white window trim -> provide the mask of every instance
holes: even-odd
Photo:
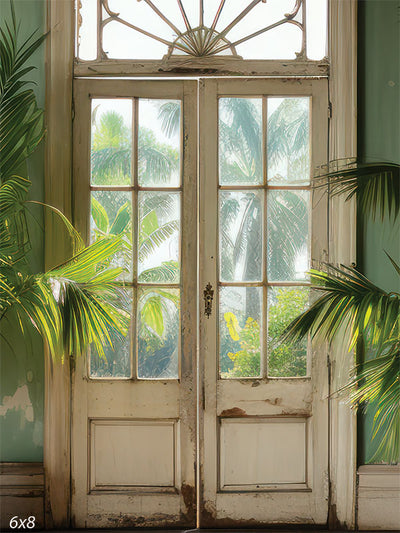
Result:
[[[48,27],[51,31],[47,41],[47,58],[46,114],[47,126],[45,193],[47,202],[59,208],[69,217],[72,212],[72,186],[71,165],[72,143],[72,94],[74,35],[74,0],[48,0]],[[44,455],[45,479],[45,518],[46,528],[67,528],[70,524],[70,365],[67,360],[61,365],[53,365],[46,356],[45,372]],[[333,111],[330,129],[330,159],[356,156],[356,120],[357,0],[329,0],[330,98]],[[355,525],[356,433],[355,414],[347,404],[338,399],[332,399],[330,410],[331,415],[330,436],[330,525],[334,528],[354,529]],[[356,228],[355,205],[336,199],[330,206],[330,261],[348,264],[355,262],[355,232]],[[45,256],[46,267],[67,256],[69,248],[68,240],[63,240],[53,217],[46,215]],[[331,350],[331,391],[340,385],[338,369],[341,354],[339,350]],[[285,68],[279,75],[290,75]],[[78,67],[75,74],[83,74]],[[347,356],[347,364],[351,365],[351,359]],[[306,75],[315,74],[307,71]]]

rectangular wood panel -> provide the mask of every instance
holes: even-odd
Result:
[[[108,419],[98,420],[94,419],[90,421],[91,450],[90,473],[90,485],[92,490],[116,489],[120,488],[125,491],[127,487],[168,487],[173,488],[177,485],[176,456],[178,422],[174,420],[116,420]]]
[[[306,448],[306,434],[307,420],[303,418],[290,418],[286,417],[272,418],[253,417],[244,419],[221,419],[220,432],[220,483],[221,489],[257,490],[280,484],[302,485],[306,489],[306,461],[307,457]]]

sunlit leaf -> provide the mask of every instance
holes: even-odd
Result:
[[[131,215],[131,204],[128,202],[124,203],[119,209],[111,226],[109,232],[113,234],[117,235],[125,231],[130,221]]]
[[[239,333],[239,329],[240,329],[238,321],[234,313],[230,312],[225,312],[224,314],[224,318],[231,337],[234,341],[238,341],[240,337]]]
[[[164,322],[160,295],[155,295],[147,298],[142,308],[141,312],[142,316],[142,320],[151,328],[156,332],[158,336],[162,336],[164,329]]]
[[[92,195],[91,204],[91,213],[94,221],[98,229],[103,233],[107,233],[109,225],[109,219],[107,213],[105,209],[99,201]]]

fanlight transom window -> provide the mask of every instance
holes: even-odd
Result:
[[[80,61],[104,61],[109,59],[160,60],[181,57],[202,59],[217,56],[246,59],[291,60],[320,60],[325,57],[327,0],[134,0],[77,0],[77,55]]]

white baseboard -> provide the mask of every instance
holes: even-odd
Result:
[[[10,529],[10,522],[13,517],[17,517],[16,520],[20,526],[20,520],[29,519],[29,517],[34,517],[35,529],[44,527],[44,471],[42,463],[0,463],[0,530],[6,530]],[[27,522],[23,523],[26,527]],[[12,525],[16,525],[15,521]]]
[[[358,526],[359,530],[384,530],[388,531],[393,530],[400,531],[400,465],[364,465],[358,468]]]

